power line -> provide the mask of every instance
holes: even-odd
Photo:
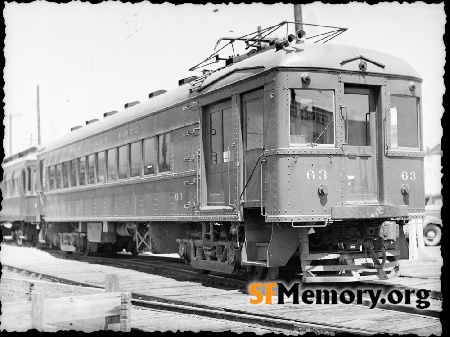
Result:
[[[126,37],[118,46],[100,61],[96,64],[90,67],[92,68],[80,78],[67,87],[67,88],[76,84],[77,83],[101,64],[119,49],[126,42],[133,36],[143,29],[153,18],[167,6],[167,4],[166,4],[157,12],[142,26],[138,29],[135,30],[135,32]],[[135,13],[134,17],[138,14],[136,13]],[[131,19],[127,22],[128,23]]]
[[[61,88],[64,82],[65,82],[71,77],[78,72],[87,64],[92,61],[92,58],[97,54],[111,41],[131,22],[144,7],[143,4],[140,9],[133,14],[110,38],[105,42],[88,58],[82,63],[73,71],[62,80],[56,87],[45,99],[48,101],[52,99],[57,96],[58,92],[70,87],[78,82],[83,78],[91,71],[95,68],[91,66],[90,71],[74,82],[66,87],[62,89]],[[126,41],[122,41],[122,42],[119,46],[123,44]],[[126,40],[131,36],[129,36],[124,40]],[[112,52],[114,52],[119,48],[117,48]],[[28,105],[31,106],[32,102]],[[111,53],[108,57],[112,54]],[[28,108],[28,106],[25,107]]]

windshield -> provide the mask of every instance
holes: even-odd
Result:
[[[290,114],[290,138],[291,144],[302,144],[306,145],[327,144],[334,144],[334,90],[316,90],[310,89],[306,90],[298,89],[291,89]]]

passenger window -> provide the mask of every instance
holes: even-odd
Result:
[[[70,185],[71,187],[75,187],[77,184],[77,160],[75,159],[70,162]]]
[[[371,146],[370,131],[370,101],[369,93],[353,93],[350,88],[344,91],[344,96],[342,101],[347,110],[346,110],[348,141],[347,145],[362,146]]]
[[[62,166],[63,165],[60,164],[56,165],[55,176],[56,189],[58,189],[62,188]]]
[[[118,172],[119,174],[119,179],[125,179],[129,177],[129,161],[128,148],[128,144],[123,146],[119,147],[119,154],[118,158],[119,168]]]
[[[290,138],[291,144],[334,144],[334,90],[309,90],[291,89],[290,114]]]
[[[107,180],[110,181],[116,181],[118,176],[117,165],[117,149],[115,148],[107,151],[107,170],[108,168],[107,176]]]
[[[167,134],[159,135],[158,138],[158,144],[159,148],[158,155],[158,171],[159,173],[166,172],[170,171],[171,151],[171,140],[170,133],[165,133]]]
[[[28,167],[27,170],[27,191],[30,192],[32,191],[32,178],[31,167]]]
[[[142,158],[142,147],[141,149],[142,142],[140,141],[131,144],[131,177],[141,176]]]
[[[62,165],[62,174],[63,188],[67,188],[69,185],[69,162],[63,162]]]
[[[32,192],[35,193],[36,193],[38,189],[38,185],[37,178],[38,172],[36,171],[38,171],[37,167],[35,168],[34,169],[32,173],[32,187],[33,185]]]
[[[86,184],[86,159],[85,157],[81,157],[80,159],[79,157],[79,185],[82,186]]]
[[[49,190],[53,190],[54,188],[54,168],[52,165],[51,167],[47,167],[47,169],[48,175],[47,173],[48,181],[48,188]]]
[[[26,170],[24,170],[26,169],[22,170],[22,185],[23,193],[24,195],[27,189],[27,183],[26,174]]]
[[[97,165],[98,163],[97,172],[97,181],[100,182],[105,182],[106,180],[106,162],[105,151],[104,151],[97,153]]]
[[[391,107],[390,111],[391,117],[391,148],[395,149],[398,148],[412,148],[419,149],[419,132],[418,109],[418,99],[414,97],[398,96],[391,95]]]
[[[18,186],[18,177],[17,177],[20,173],[19,174],[16,170],[13,174],[13,195],[15,195],[19,193]]]
[[[39,163],[39,174],[40,184],[41,190],[44,190],[46,188],[45,175],[45,169],[44,160],[40,160]]]
[[[155,138],[151,138],[149,139],[145,139],[144,142],[144,175],[156,174],[155,173]]]
[[[263,113],[264,107],[263,90],[257,90],[259,91],[247,94],[243,96],[243,107],[245,119],[246,139],[246,150],[257,149],[263,149]]]
[[[94,184],[95,182],[95,154],[94,154],[87,157],[87,168],[88,166],[87,176],[88,184]]]

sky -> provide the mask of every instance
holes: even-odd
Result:
[[[123,109],[125,103],[146,100],[150,92],[178,87],[178,79],[200,74],[188,70],[213,53],[216,42],[222,37],[236,37],[285,21],[294,21],[294,5],[278,3],[270,5],[258,3],[233,5],[155,4],[144,2],[134,4],[108,1],[97,4],[75,1],[65,4],[38,1],[30,3],[4,3],[5,36],[4,99],[4,150],[6,156],[37,145],[37,86],[39,91],[41,143],[45,144],[70,132],[70,128],[95,118],[102,119],[105,112]],[[441,120],[443,113],[445,46],[443,41],[446,19],[444,4],[383,2],[375,5],[354,2],[349,4],[325,4],[316,2],[302,6],[303,23],[343,27],[349,29],[328,43],[342,44],[372,49],[391,54],[404,60],[413,66],[423,78],[422,95],[424,149],[441,143],[442,131]],[[307,37],[322,32],[316,27],[304,26]],[[225,49],[222,58],[231,54]]]

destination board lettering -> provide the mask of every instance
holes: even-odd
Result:
[[[139,133],[139,126],[137,126],[128,130],[120,131],[118,135],[118,138],[121,139],[126,138],[130,135],[131,135]]]
[[[101,145],[103,145],[107,143],[108,141],[108,137],[104,137],[100,138],[96,138],[92,140],[88,141],[86,141],[85,145],[85,149],[89,149],[97,147]]]

